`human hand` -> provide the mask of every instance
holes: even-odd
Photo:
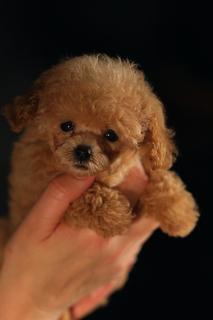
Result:
[[[157,228],[159,227],[159,223],[155,219],[148,217],[138,216],[135,209],[136,216],[133,220],[130,231],[126,235],[114,237],[111,241],[117,245],[119,249],[117,258],[120,259],[121,269],[123,271],[120,275],[121,280],[127,275],[137,260],[137,256],[143,245]],[[78,302],[71,308],[72,320],[81,319],[101,305],[101,302],[120,286],[119,278],[107,283],[95,290]],[[119,191],[123,193],[129,200],[132,208],[136,206],[138,200],[141,194],[148,184],[148,178],[139,160],[135,168],[133,168],[125,178],[125,179],[119,187]]]
[[[55,179],[48,187],[10,240],[5,250],[4,261],[0,276],[0,318],[17,320],[34,319],[56,320],[65,309],[72,306],[74,317],[80,317],[91,310],[94,306],[94,300],[89,302],[88,295],[103,288],[102,297],[108,294],[114,288],[116,281],[129,269],[143,242],[157,226],[156,222],[147,220],[142,223],[142,218],[133,222],[133,226],[127,235],[108,239],[99,238],[93,231],[86,229],[74,230],[60,221],[69,204],[82,194],[91,184],[95,178],[79,180],[66,174]],[[128,192],[130,201],[134,205],[139,195],[135,196],[133,192]],[[123,193],[129,188],[121,187]],[[99,293],[96,304],[101,295]]]

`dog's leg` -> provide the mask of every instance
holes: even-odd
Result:
[[[179,236],[183,237],[189,234],[195,226],[199,216],[196,203],[191,194],[185,190],[185,185],[175,172],[167,171],[162,171],[164,172],[151,174],[149,183],[142,195],[138,207],[138,211],[142,214],[146,214],[154,217],[159,221],[161,230],[171,236]]]
[[[117,235],[125,234],[129,230],[131,223],[133,217],[129,202],[126,197],[116,190],[108,188],[98,182],[95,182],[92,187],[85,192],[81,197],[72,203],[70,207],[66,213],[64,219],[69,224],[73,227],[82,228],[89,228],[95,231],[99,236],[104,237],[111,237]]]

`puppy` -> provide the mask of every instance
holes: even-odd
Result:
[[[185,186],[176,173],[169,171],[177,154],[177,150],[172,140],[173,132],[165,126],[165,118],[162,104],[152,91],[143,74],[134,63],[110,58],[105,55],[85,55],[66,60],[46,71],[34,83],[27,93],[18,97],[4,108],[3,112],[13,131],[18,132],[25,128],[24,132],[15,146],[12,156],[12,170],[9,177],[10,189],[10,233],[16,228],[52,179],[61,173],[68,172],[78,177],[96,176],[96,180],[92,187],[70,206],[63,219],[74,228],[91,228],[102,237],[111,237],[124,234],[129,230],[133,216],[132,210],[126,197],[117,191],[116,187],[121,183],[128,172],[140,158],[150,179],[148,186],[141,196],[137,206],[137,212],[154,217],[159,221],[161,230],[172,236],[186,236],[192,231],[196,224],[199,215],[196,204],[191,194],[185,190]]]

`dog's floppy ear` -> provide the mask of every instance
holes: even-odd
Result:
[[[17,97],[7,105],[2,108],[1,112],[6,118],[10,125],[11,129],[12,130],[16,132],[20,132],[29,122],[34,116],[36,113],[38,107],[39,97],[38,95],[39,91],[39,87],[36,81],[29,90],[28,92],[22,95]]]
[[[174,135],[173,131],[165,127],[165,117],[163,107],[159,101],[158,101],[149,117],[148,122],[148,128],[146,132],[145,137],[141,145],[141,153],[143,157],[143,161],[144,165],[147,170],[151,170],[157,172],[171,168],[171,167],[175,160],[175,156],[177,155],[177,150],[172,138]]]

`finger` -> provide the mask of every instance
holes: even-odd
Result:
[[[138,160],[135,166],[129,171],[121,185],[117,189],[128,198],[130,202],[132,209],[135,206],[140,196],[146,187],[148,183],[148,177],[139,159]]]
[[[129,236],[142,237],[144,236],[145,238],[152,234],[159,226],[159,222],[154,218],[149,216],[139,216],[139,215],[134,218],[129,232]]]
[[[116,284],[116,281],[113,280],[108,283],[104,285],[92,292],[92,293],[81,300],[73,307],[71,309],[72,319],[75,320],[82,318],[99,306],[104,303],[104,298],[106,298],[112,291]]]
[[[138,252],[133,252],[133,247],[138,248],[140,252],[140,247],[145,243],[155,230],[159,227],[159,223],[154,218],[150,217],[139,216],[136,220],[133,220],[133,222],[129,231],[129,232],[121,237],[117,237],[118,244],[122,247],[121,253],[123,252],[133,257],[135,257],[135,256]],[[130,257],[130,260],[128,259],[126,260],[130,261],[132,259]]]
[[[117,237],[117,238],[118,243],[120,248],[121,246],[121,250],[119,250],[119,255],[120,263],[123,267],[126,271],[127,270],[135,263],[137,255],[138,255],[144,243],[150,238],[153,233],[159,226],[159,224],[154,218],[150,217],[140,217],[136,220],[138,221],[133,222],[129,232],[121,237]]]
[[[66,173],[59,176],[53,179],[41,196],[30,211],[26,219],[26,223],[29,223],[35,227],[33,228],[39,228],[40,234],[42,233],[47,236],[51,234],[55,229],[60,222],[63,215],[68,208],[70,204],[76,199],[85,191],[90,187],[93,182],[95,178],[93,177],[89,177],[85,179],[78,179]]]

